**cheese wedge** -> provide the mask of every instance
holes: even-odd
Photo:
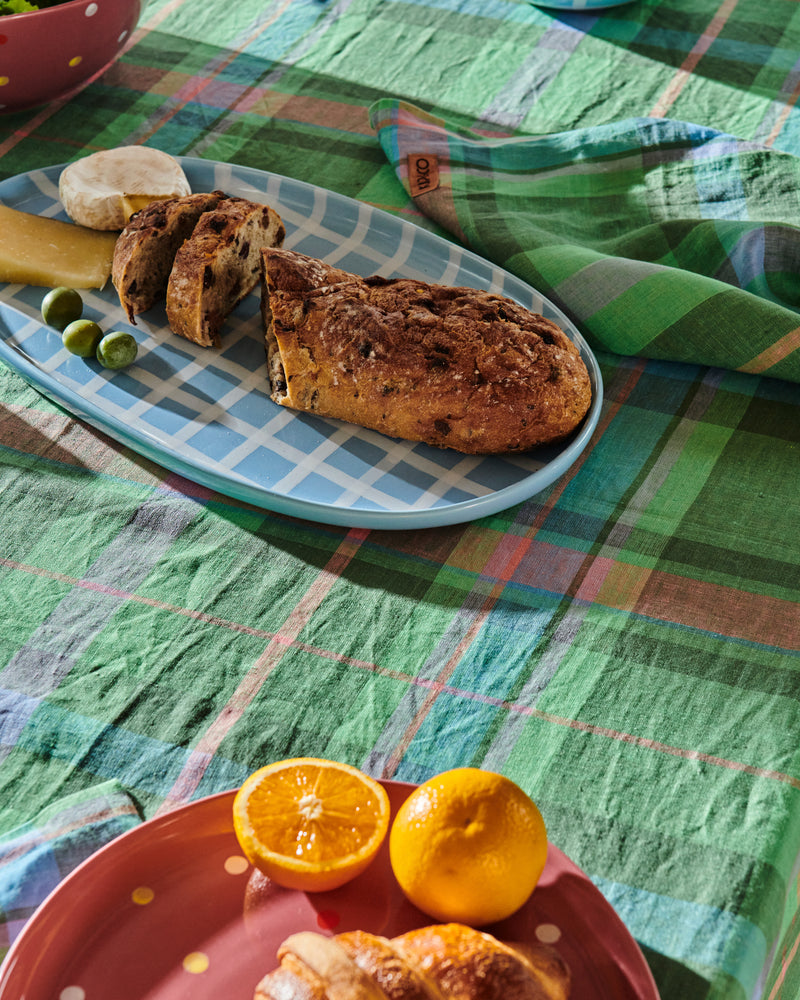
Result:
[[[185,196],[190,193],[190,185],[179,163],[172,156],[159,150],[143,146],[124,146],[94,153],[70,164],[62,171],[59,180],[59,196],[66,212],[76,223],[93,229],[113,231],[123,229],[133,214],[153,201]]]
[[[0,205],[0,281],[49,287],[66,286],[74,288],[103,288],[110,275],[117,234],[91,230],[69,223],[37,216]]]

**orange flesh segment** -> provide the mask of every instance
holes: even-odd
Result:
[[[356,853],[373,834],[381,811],[380,803],[359,780],[333,768],[322,768],[312,765],[299,766],[272,776],[268,786],[262,786],[254,790],[248,801],[248,818],[262,840],[275,853],[314,864]]]

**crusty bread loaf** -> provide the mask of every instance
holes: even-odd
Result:
[[[134,215],[120,235],[115,245],[112,269],[112,279],[121,303],[131,322],[135,324],[135,316],[149,309],[165,296],[169,277],[177,251],[194,230],[202,214],[215,208],[225,196],[220,190],[208,193],[199,193],[152,203]]]
[[[362,278],[303,255],[278,248],[263,251],[262,302],[272,400],[286,406],[359,424],[397,437],[476,454],[524,451],[566,437],[580,424],[591,404],[590,376],[576,346],[556,324],[504,297],[484,291],[430,284],[409,279]]]
[[[501,942],[489,934],[457,923],[423,927],[390,939],[362,931],[347,932],[331,938],[312,932],[300,932],[289,937],[278,950],[279,967],[266,975],[256,987],[254,1000],[431,1000],[568,1000],[572,980],[568,966],[553,948],[537,943],[520,948]]]
[[[270,207],[237,197],[229,197],[219,202],[215,209],[201,216],[191,235],[176,253],[167,288],[166,308],[169,325],[173,332],[203,346],[221,347],[221,328],[226,318],[240,300],[253,289],[259,280],[262,248],[281,246],[286,233],[281,219]]]

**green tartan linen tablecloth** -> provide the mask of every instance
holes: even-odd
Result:
[[[14,941],[47,891],[98,845],[175,805],[233,786],[269,759],[308,754],[346,760],[378,776],[416,781],[459,764],[500,770],[519,782],[541,806],[552,840],[589,874],[640,942],[665,1000],[783,1000],[800,995],[800,612],[800,399],[798,353],[798,166],[800,154],[800,5],[794,0],[638,0],[598,13],[564,13],[505,0],[242,0],[238,3],[158,0],[148,4],[125,54],[100,80],[66,103],[0,117],[0,179],[128,142],[270,170],[364,200],[464,243],[535,284],[573,317],[596,350],[604,378],[604,410],[590,446],[562,479],[513,509],[467,524],[411,532],[332,527],[257,510],[180,478],[90,429],[0,365],[0,948]],[[405,156],[434,142],[442,173],[436,193],[410,198]]]

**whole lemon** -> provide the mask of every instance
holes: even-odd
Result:
[[[390,862],[397,881],[409,900],[426,914],[438,920],[460,922],[476,927],[508,917],[527,901],[543,872],[547,855],[547,832],[541,813],[529,796],[511,779],[496,773],[468,767],[445,771],[417,787],[399,809],[390,831]]]

